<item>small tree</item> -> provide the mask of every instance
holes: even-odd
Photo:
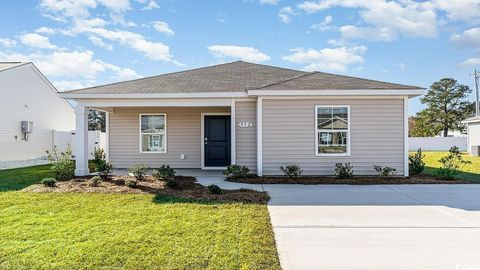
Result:
[[[409,155],[409,169],[412,174],[418,174],[422,173],[425,167],[425,163],[423,160],[424,156],[422,153],[422,151],[420,147],[415,154],[411,155]]]
[[[73,151],[69,144],[64,152],[60,152],[56,146],[54,146],[52,151],[46,151],[47,155],[48,155],[48,159],[51,163],[51,168],[54,173],[54,178],[59,181],[69,180],[73,178],[75,169],[75,163],[72,159],[72,155]]]
[[[447,155],[438,160],[443,165],[434,172],[438,177],[443,179],[450,180],[454,178],[458,174],[460,170],[464,165],[471,164],[471,162],[463,159],[462,154],[457,146],[452,146]]]
[[[95,169],[100,177],[104,180],[106,180],[108,176],[112,171],[114,167],[113,164],[106,161],[106,154],[104,150],[100,148],[95,148],[94,153],[93,151],[92,155],[94,158],[93,163],[94,161]]]
[[[417,124],[412,132],[412,134],[416,133],[415,129],[425,129],[429,132],[423,132],[428,135],[433,134],[435,135],[441,132],[444,137],[448,136],[448,130],[462,130],[463,128],[461,121],[473,114],[471,103],[467,100],[468,96],[472,91],[467,85],[459,84],[454,78],[445,78],[433,83],[425,96],[421,98],[421,102],[427,105],[427,108],[417,114]]]

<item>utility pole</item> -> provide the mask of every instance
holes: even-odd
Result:
[[[478,90],[479,85],[480,71],[479,73],[476,69],[473,74],[475,82],[475,115],[478,116],[480,115],[480,110],[479,105],[480,107],[479,96],[479,88]]]

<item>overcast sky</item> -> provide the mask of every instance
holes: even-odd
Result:
[[[431,83],[443,77],[452,77],[473,88],[473,78],[468,75],[480,66],[480,0],[432,0],[428,1],[344,0],[299,1],[273,0],[164,1],[158,0],[49,0],[34,1],[2,0],[0,6],[0,61],[33,61],[60,91],[137,78],[231,61],[239,60],[311,71],[315,70],[420,86],[428,88]],[[417,98],[411,101],[410,115],[422,108]]]

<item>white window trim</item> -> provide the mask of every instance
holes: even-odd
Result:
[[[146,154],[166,154],[167,152],[168,139],[167,136],[167,114],[165,113],[142,113],[140,114],[139,115],[139,122],[138,120],[139,128],[139,153]],[[159,115],[164,116],[164,123],[165,121],[164,128],[164,136],[165,144],[164,151],[143,151],[142,148],[142,140],[141,121],[141,117],[144,116],[150,116],[152,115]]]
[[[350,156],[351,154],[351,122],[350,109],[350,105],[316,105],[314,110],[315,116],[315,135],[314,133],[315,139],[315,156],[323,157],[340,156]],[[320,130],[318,128],[318,108],[323,108],[331,108],[346,107],[347,109],[348,124],[347,135],[347,152],[345,153],[319,153],[318,148],[319,147],[318,140],[318,134]]]

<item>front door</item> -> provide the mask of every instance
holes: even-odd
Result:
[[[230,145],[231,147],[230,136],[230,116],[205,116],[204,123],[204,157],[205,167],[224,167],[230,165],[231,159],[231,152]]]

